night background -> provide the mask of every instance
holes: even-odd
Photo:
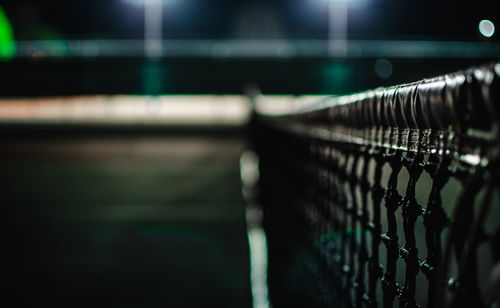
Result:
[[[329,0],[241,0],[237,1],[223,0],[171,0],[165,2],[164,38],[191,39],[279,38],[286,39],[309,38],[327,38]],[[494,21],[497,16],[493,1],[481,0],[472,2],[462,1],[414,1],[408,2],[385,0],[351,0],[349,4],[349,36],[354,39],[431,40],[481,41],[477,26],[480,20],[487,19]],[[42,1],[8,1],[2,1],[2,5],[14,27],[14,37],[19,40],[48,39],[142,39],[144,30],[144,20],[143,9],[137,0]],[[498,41],[498,37],[492,37],[491,41]]]
[[[156,0],[110,0],[42,1],[0,0],[0,150],[2,225],[1,279],[6,286],[0,292],[3,299],[24,306],[47,304],[52,306],[185,307],[268,307],[256,304],[249,241],[260,241],[259,216],[250,210],[252,201],[242,184],[244,157],[252,163],[247,127],[250,109],[246,95],[336,95],[410,82],[497,60],[500,56],[500,35],[491,32],[490,24],[500,24],[500,17],[493,1],[434,1],[356,0],[341,2],[323,0],[166,0],[162,2],[162,15],[149,45],[145,40],[145,3],[161,3]],[[335,38],[334,4],[347,9],[347,31]],[[479,29],[480,21],[488,21],[485,30]]]
[[[380,0],[357,0],[342,2],[347,5],[347,38],[353,46],[344,56],[328,55],[329,21],[329,0],[255,1],[165,1],[163,6],[162,35],[164,46],[162,56],[154,61],[145,61],[141,41],[144,36],[144,6],[137,0],[114,0],[107,1],[2,1],[2,7],[12,26],[12,37],[18,41],[17,50],[18,58],[0,64],[6,74],[2,74],[0,85],[5,96],[26,96],[70,94],[132,94],[241,93],[246,84],[257,85],[263,93],[298,94],[330,94],[347,93],[380,86],[408,82],[487,62],[497,57],[499,48],[497,35],[487,38],[481,35],[478,26],[481,20],[495,20],[495,10],[491,1],[462,2],[450,1],[421,1],[407,2]],[[374,68],[377,60],[382,60],[383,77],[379,76]],[[158,76],[153,86],[147,84],[148,76]]]

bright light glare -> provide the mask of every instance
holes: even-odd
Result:
[[[177,1],[175,0],[123,0],[127,3],[134,5],[143,5],[147,3],[153,3],[153,4],[157,3],[161,3],[165,5],[168,4],[172,4],[170,3]]]
[[[324,3],[356,3],[362,2],[365,0],[316,0],[317,2]]]
[[[495,31],[495,27],[493,23],[489,20],[481,20],[479,24],[479,31],[483,36],[488,38],[493,36],[493,35]]]
[[[364,0],[315,0],[319,3],[329,4],[334,3],[334,4],[337,3],[355,3],[361,2]]]

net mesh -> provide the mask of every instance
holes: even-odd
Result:
[[[269,266],[268,279],[271,302],[276,307],[409,307],[490,306],[498,302],[500,274],[500,235],[498,189],[500,171],[498,167],[500,99],[500,63],[389,88],[384,88],[348,96],[318,99],[311,103],[295,99],[283,110],[270,110],[270,102],[257,102],[253,125],[253,138],[260,161],[260,195],[269,247]]]

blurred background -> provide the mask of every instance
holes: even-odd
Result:
[[[379,86],[411,81],[447,72],[497,58],[499,53],[499,38],[493,31],[498,15],[491,1],[479,0],[473,3],[462,1],[414,1],[409,3],[391,0],[239,0],[106,0],[45,1],[3,0],[1,6],[0,36],[2,55],[0,89],[5,96],[88,94],[240,93],[246,83],[257,84],[264,94],[339,94]]]
[[[335,0],[103,0],[44,1],[4,0],[0,1],[0,132],[2,228],[2,262],[3,298],[28,305],[48,303],[54,306],[195,307],[216,305],[226,307],[266,307],[261,284],[255,281],[264,277],[265,251],[262,232],[254,228],[259,216],[242,196],[239,163],[256,164],[247,150],[246,125],[251,110],[245,95],[335,95],[413,81],[500,59],[500,41],[494,27],[500,20],[492,1],[459,2],[455,1]]]

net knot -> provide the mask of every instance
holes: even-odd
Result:
[[[401,197],[397,190],[395,189],[388,189],[385,198],[386,202],[385,205],[388,210],[393,212],[397,210],[397,208],[401,205],[400,200],[401,202]]]
[[[378,203],[383,199],[385,192],[385,190],[379,185],[374,185],[371,190],[372,192],[372,198],[374,202]]]
[[[436,232],[440,232],[448,225],[449,221],[449,219],[444,210],[441,206],[437,207],[433,207],[426,210],[425,211],[423,215],[424,219],[424,224],[426,228],[434,230]]]
[[[403,214],[404,218],[408,220],[409,222],[414,223],[418,217],[422,214],[422,208],[414,198],[410,198],[405,200],[403,208]]]

